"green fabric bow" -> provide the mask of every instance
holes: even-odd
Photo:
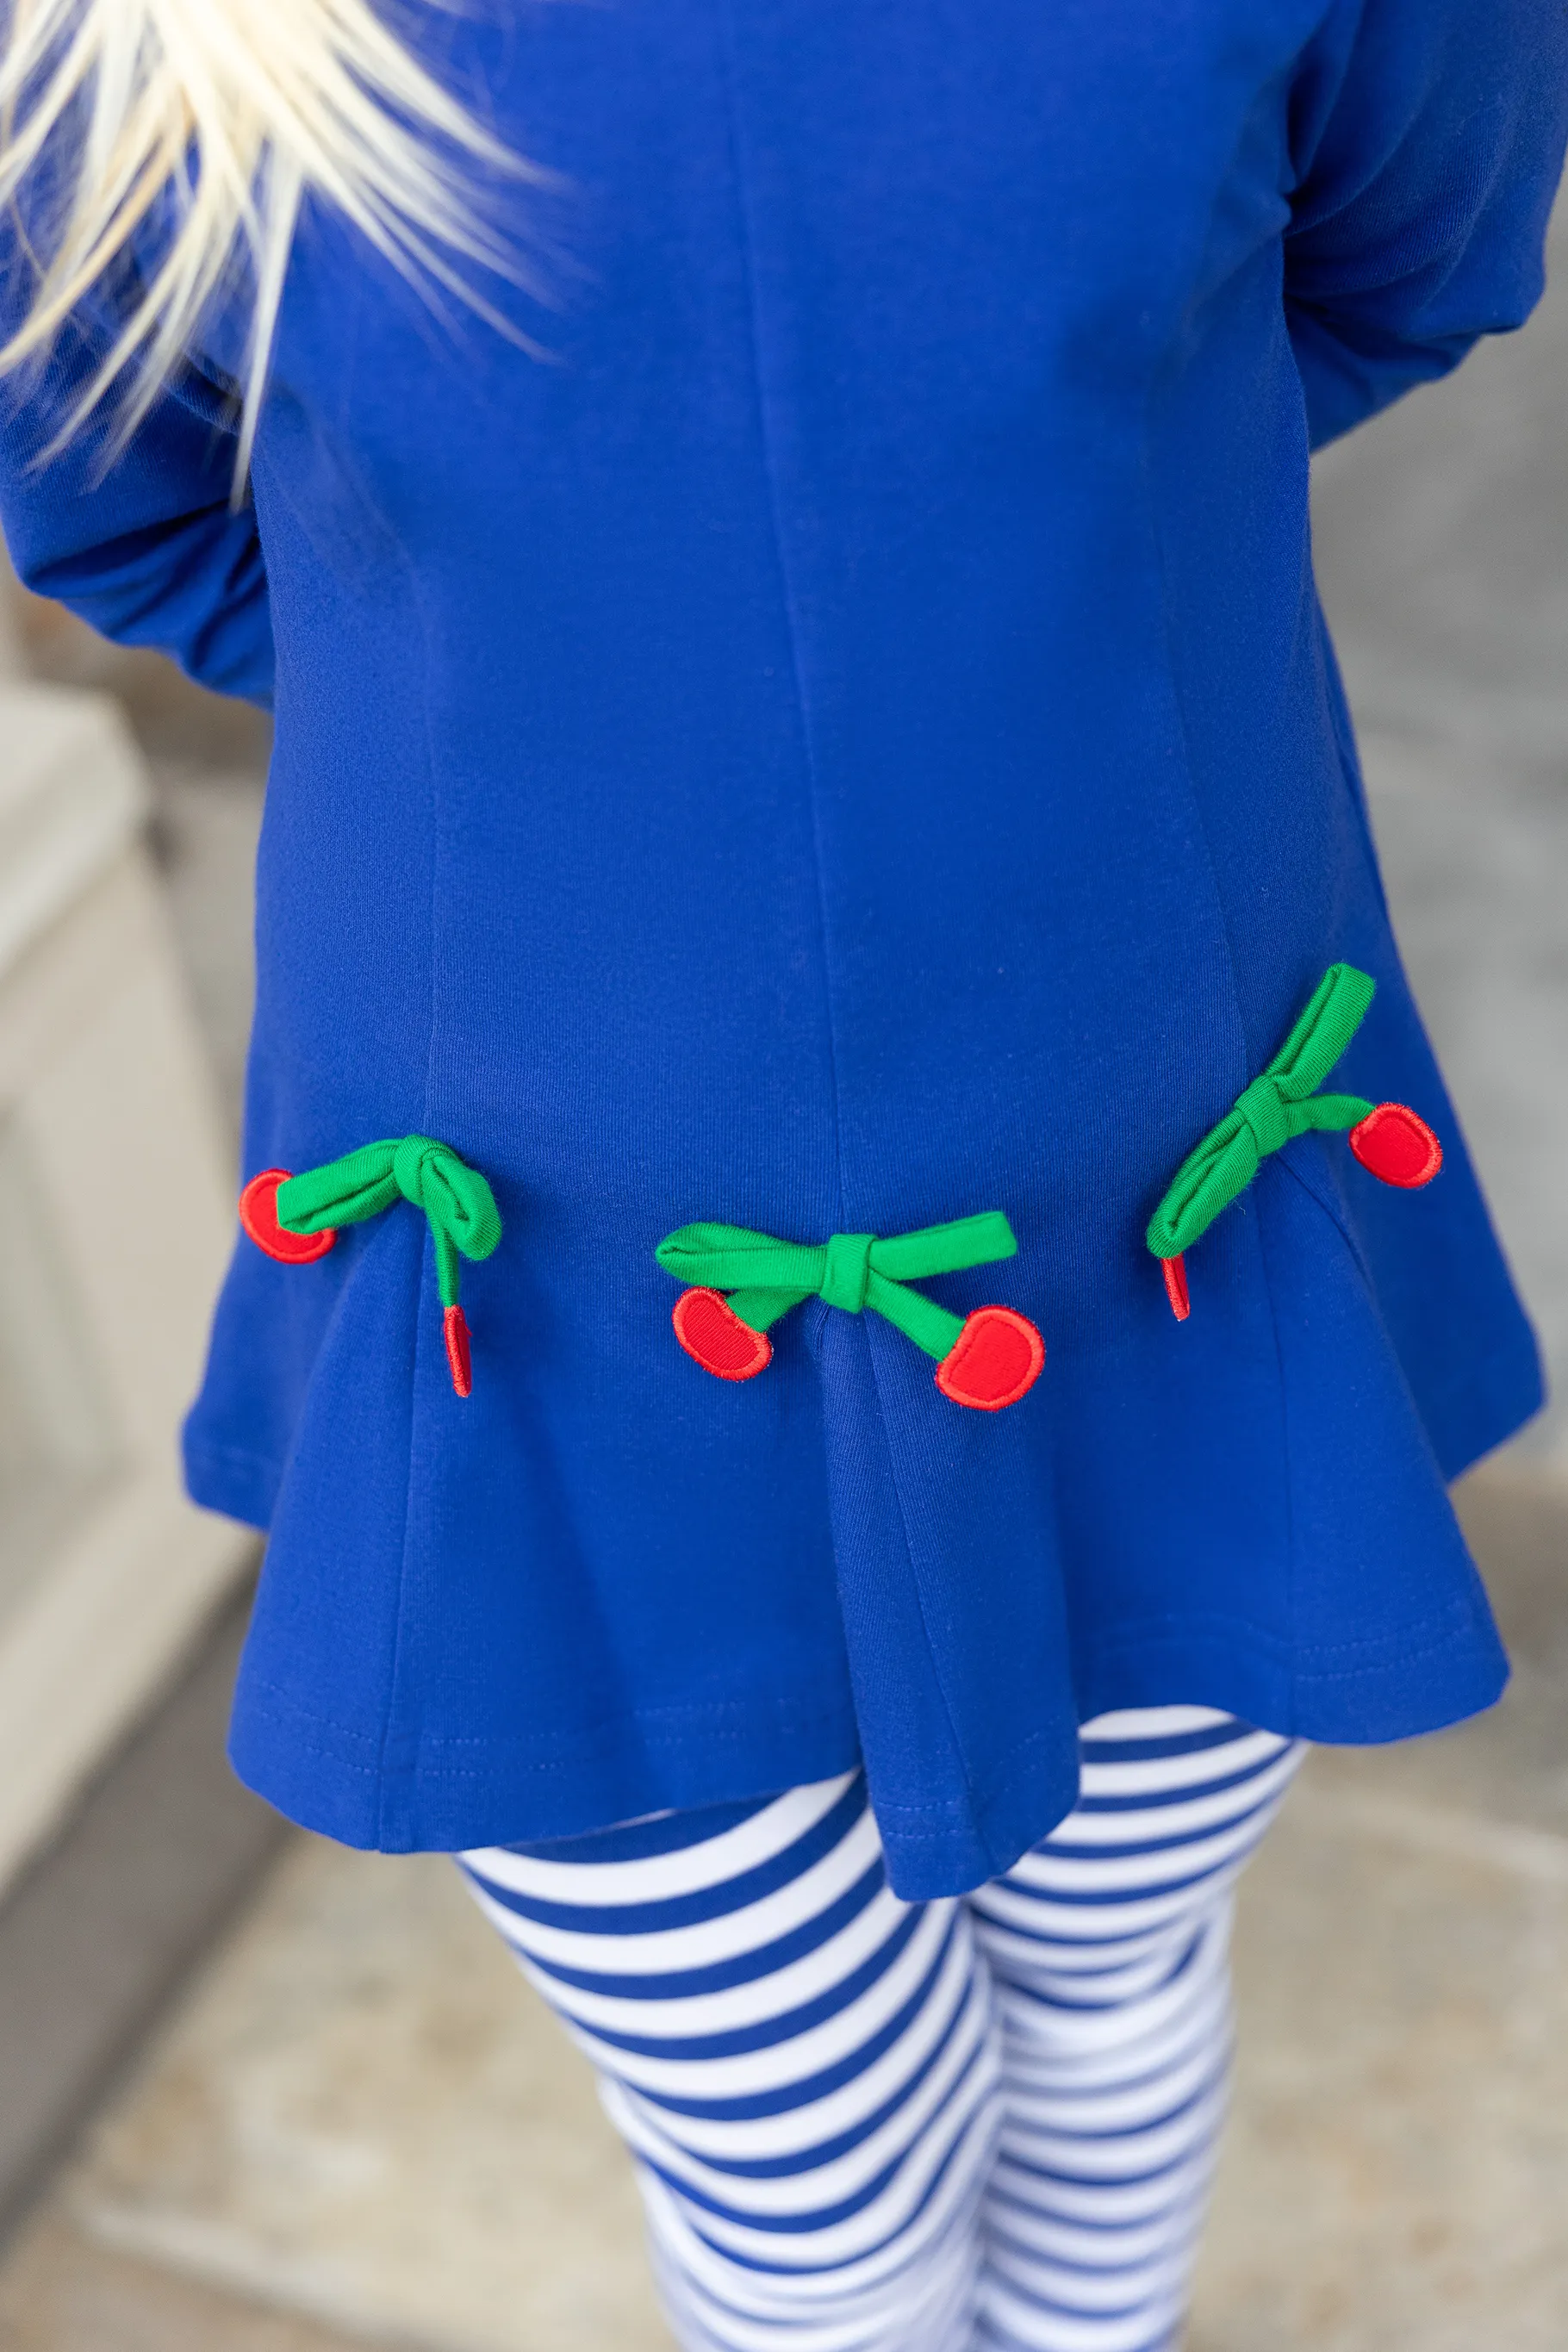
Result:
[[[1145,1240],[1151,1252],[1163,1260],[1176,1258],[1199,1239],[1211,1223],[1254,1179],[1263,1157],[1306,1130],[1346,1130],[1371,1114],[1373,1103],[1351,1095],[1318,1095],[1316,1091],[1348,1046],[1373,1000],[1376,983],[1357,969],[1340,962],[1330,968],[1279,1053],[1184,1162],[1148,1224]]]
[[[369,1143],[330,1163],[290,1177],[277,1189],[276,1213],[279,1226],[300,1235],[366,1221],[403,1198],[426,1214],[434,1242],[440,1297],[446,1309],[458,1305],[460,1258],[487,1259],[502,1238],[501,1221],[488,1181],[446,1144],[417,1134]]]
[[[865,1234],[833,1234],[824,1245],[798,1244],[728,1224],[696,1223],[672,1232],[655,1252],[664,1269],[688,1286],[727,1292],[731,1311],[752,1329],[762,1331],[811,1296],[850,1313],[870,1308],[891,1322],[928,1355],[940,1360],[949,1355],[963,1328],[963,1319],[906,1286],[909,1282],[1003,1260],[1016,1254],[1016,1238],[1005,1213],[987,1212],[889,1238]]]

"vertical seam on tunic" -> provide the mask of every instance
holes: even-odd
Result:
[[[840,1225],[846,1221],[845,1191],[838,1051],[832,946],[826,887],[819,802],[819,773],[802,657],[801,633],[783,524],[782,500],[770,433],[752,231],[742,161],[729,0],[718,0],[720,80],[725,104],[739,256],[742,270],[758,439],[799,724],[805,779],[823,971],[834,1129],[834,1154]]]
[[[1309,524],[1307,556],[1312,606],[1314,650],[1335,753],[1336,771],[1379,907],[1393,940],[1392,914],[1371,823],[1359,751],[1335,652],[1317,587],[1311,535]]]
[[[1202,802],[1195,785],[1191,740],[1174,650],[1169,575],[1152,454],[1152,410],[1158,371],[1151,373],[1144,401],[1142,463],[1150,538],[1154,556],[1167,680],[1176,723],[1186,795],[1203,849],[1226,954],[1226,974],[1242,1050],[1243,1083],[1253,1075],[1247,1066],[1246,1025],[1237,972],[1235,945]],[[1260,1212],[1255,1220],[1257,1254],[1275,1351],[1286,1513],[1286,1617],[1293,1643],[1297,1613],[1297,1543],[1284,1359]],[[1295,1690],[1292,1679],[1291,1720],[1295,1721]]]
[[[385,1851],[388,1830],[388,1751],[394,1741],[406,1654],[405,1628],[409,1590],[417,1406],[427,1318],[423,1312],[426,1259],[433,1246],[427,1227],[421,1238],[416,1302],[402,1551],[400,1559],[389,1682],[377,1753],[377,1843]],[[439,854],[437,764],[431,722],[429,635],[416,567],[400,538],[396,543],[420,653],[419,700],[423,719],[423,744],[429,816],[429,880],[426,919],[427,1010],[426,1056],[422,1104],[421,1129],[429,1128],[435,1059],[436,999],[436,920]],[[406,1846],[412,1834],[405,1820],[396,1825],[400,1842]]]
[[[1269,1247],[1265,1227],[1268,1212],[1267,1183],[1260,1187],[1256,1215],[1257,1244],[1275,1351],[1284,1471],[1284,1503],[1286,1528],[1285,1610],[1289,1675],[1289,1731],[1294,1734],[1299,1717],[1298,1663],[1300,1653],[1298,1639],[1299,1599],[1298,1554],[1289,1407],[1284,1356],[1273,1282],[1268,1263]]]
[[[800,632],[784,531],[780,489],[770,436],[753,241],[743,167],[730,0],[719,0],[721,77],[725,99],[741,261],[744,277],[760,451],[767,488],[769,517],[780,580],[805,766],[826,994],[840,1221],[847,1221],[834,980],[818,798],[819,776],[801,654]],[[869,1340],[862,1333],[910,1582],[921,1622],[933,1679],[947,1721],[953,1754],[963,1780],[971,1816],[979,1835],[973,1788],[910,1548],[907,1518],[889,1438],[887,1409]]]
[[[967,1812],[976,1843],[983,1847],[988,1863],[994,1864],[996,1857],[991,1844],[982,1832],[980,1808],[965,1748],[959,1733],[956,1716],[943,1676],[940,1651],[934,1642],[922,1584],[916,1565],[908,1514],[887,1436],[888,1415],[876,1363],[875,1343],[862,1327],[862,1340],[866,1347],[888,1454],[888,1475],[896,1505],[907,1566],[924,1633],[935,1686],[941,1697],[955,1759],[963,1784]]]

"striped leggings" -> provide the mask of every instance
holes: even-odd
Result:
[[[1182,1706],[1103,1716],[1082,1732],[1082,1792],[1078,1809],[1009,1873],[963,1898],[908,1904],[890,1894],[860,1776],[543,1845],[480,1850],[460,1857],[479,1904],[599,2071],[603,2100],[637,2163],[658,2283],[676,2337],[694,2352],[1164,2352],[1177,2344],[1223,2109],[1231,2036],[1226,1952],[1234,1882],[1283,1798],[1302,1748],[1208,1709]]]

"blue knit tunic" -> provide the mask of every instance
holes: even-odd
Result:
[[[510,4],[435,26],[438,68],[558,180],[512,202],[548,298],[502,296],[542,358],[474,320],[442,323],[329,216],[310,215],[295,247],[247,509],[230,513],[224,331],[105,476],[93,440],[32,467],[100,331],[89,319],[5,413],[3,513],[21,572],[120,639],[166,646],[207,683],[277,704],[262,851],[246,1163],[306,1170],[377,1137],[437,1136],[490,1179],[505,1237],[465,1278],[474,1393],[453,1395],[425,1220],[400,1204],[293,1268],[238,1240],[185,1444],[192,1494],[271,1533],[233,1729],[237,1769],[286,1812],[349,1843],[400,1850],[531,1840],[828,1776],[862,1755],[899,1891],[951,1893],[1003,1869],[1072,1803],[1079,1718],[1121,1705],[1199,1701],[1321,1741],[1382,1741],[1451,1721],[1495,1698],[1507,1669],[1444,1484],[1536,1409],[1538,1364],[1390,939],[1344,705],[1311,579],[1308,452],[1529,312],[1568,110],[1568,24],[1552,0],[619,0],[577,8]],[[773,1365],[743,1386],[711,1379],[676,1345],[658,1241],[689,1219],[718,1219],[798,1241],[903,1229],[1001,1208],[1018,1256],[925,1286],[949,1307],[1009,1303],[1045,1333],[1045,1372],[1006,1412],[963,1411],[890,1324],[813,1303],[775,1326]],[[1379,986],[1335,1085],[1412,1104],[1441,1134],[1447,1168],[1426,1192],[1382,1189],[1333,1135],[1291,1141],[1191,1254],[1192,1318],[1174,1321],[1142,1229],[1180,1160],[1275,1052],[1327,964],[1345,959]]]

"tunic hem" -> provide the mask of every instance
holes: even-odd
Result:
[[[293,1706],[285,1694],[251,1682],[237,1712],[229,1754],[240,1779],[300,1825],[363,1850],[452,1852],[584,1833],[646,1812],[761,1799],[853,1769],[862,1760],[853,1721],[806,1698],[748,1697],[701,1707],[642,1710],[561,1738],[561,1753],[524,1755],[522,1739],[474,1740],[460,1765],[424,1742],[416,1765],[388,1771],[378,1765],[376,1742]],[[1442,1728],[1493,1705],[1508,1681],[1507,1659],[1479,1616],[1456,1611],[1417,1650],[1425,1668],[1420,1705],[1413,1704],[1400,1661],[1315,1666],[1287,1659],[1258,1630],[1218,1619],[1208,1628],[1165,1632],[1155,1625],[1098,1647],[1080,1678],[1079,1719],[1131,1706],[1210,1705],[1268,1730],[1331,1745],[1378,1745]],[[1045,1724],[1015,1754],[1031,1753],[1016,1780],[1005,1774],[963,1822],[947,1804],[883,1806],[895,1891],[909,1900],[954,1895],[1006,1869],[1072,1809],[1078,1768],[1051,1770],[1052,1726]],[[744,1723],[745,1768],[727,1770],[723,1748]]]

